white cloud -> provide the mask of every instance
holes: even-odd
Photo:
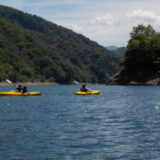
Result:
[[[88,37],[92,40],[96,41],[101,44],[105,46],[115,44],[119,46],[123,46],[126,45],[126,40],[128,40],[129,36],[129,29],[125,29],[128,27],[124,27],[123,23],[120,22],[124,21],[118,15],[117,17],[112,15],[108,13],[109,14],[102,15],[96,16],[98,17],[93,17],[89,19],[82,21],[75,21],[74,24],[72,23],[73,24],[66,22],[61,23],[62,26],[67,26],[65,27],[70,28],[74,31],[78,33],[80,33]]]
[[[92,23],[97,24],[109,26],[113,25],[115,23],[115,19],[114,18],[111,14],[106,14],[108,15],[100,16],[95,17],[92,21]]]
[[[35,14],[55,23],[71,29],[76,32],[84,35],[88,37],[93,40],[94,40],[103,45],[121,45],[126,44],[129,38],[129,34],[132,30],[132,27],[141,24],[147,25],[150,24],[158,31],[160,27],[160,12],[159,8],[160,2],[159,0],[127,0],[93,0],[38,0],[0,0],[0,4],[10,6],[24,11],[33,14]]]
[[[136,10],[134,11],[130,14],[127,15],[131,22],[132,21],[136,23],[147,24],[145,25],[150,24],[154,26],[160,26],[160,15],[156,14],[155,12],[149,11],[140,10]]]
[[[73,31],[78,33],[83,34],[84,30],[82,27],[76,24],[72,24],[67,27],[73,30]]]

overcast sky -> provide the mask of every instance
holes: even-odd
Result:
[[[156,31],[160,31],[160,0],[0,0],[0,4],[16,8],[25,12],[40,16],[59,25],[69,28],[78,33],[80,33],[104,46],[114,45],[121,46],[125,46],[129,38],[129,34],[132,30],[133,26],[140,24],[151,24]]]

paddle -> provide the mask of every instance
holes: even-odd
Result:
[[[6,79],[6,83],[7,81],[8,83],[14,85],[12,86],[16,87],[17,91],[21,92],[23,89],[21,85],[17,86],[16,83],[15,83],[8,79]],[[26,89],[26,88],[25,87],[25,89]]]
[[[6,79],[6,83],[7,82],[15,87],[17,87],[15,83],[8,79]]]
[[[16,86],[13,82],[8,79],[6,79],[6,82],[14,86],[15,88]]]
[[[10,80],[6,79],[6,82],[10,83],[8,84],[13,84]]]

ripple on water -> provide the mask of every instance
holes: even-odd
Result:
[[[89,87],[102,90],[102,94],[98,95],[84,96],[77,96],[72,93],[77,90],[77,86],[63,86],[33,86],[32,90],[39,90],[44,93],[43,96],[37,97],[11,97],[0,97],[1,102],[0,109],[0,120],[1,124],[0,129],[0,159],[29,159],[33,160],[56,159],[93,159],[97,160],[104,159],[114,160],[143,159],[147,160],[160,158],[160,141],[159,136],[160,130],[159,123],[160,125],[159,98],[159,87],[145,86],[134,87],[130,86],[111,86],[97,85]]]

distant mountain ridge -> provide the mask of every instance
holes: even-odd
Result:
[[[0,5],[0,71],[0,81],[3,81],[7,78],[15,82],[19,81],[23,82],[28,81],[54,81],[58,83],[69,84],[75,80],[79,82],[105,83],[108,78],[119,70],[119,61],[117,57],[110,51],[101,46],[97,43],[83,36],[63,27],[47,21],[40,17],[33,15],[8,7]]]
[[[111,51],[118,50],[116,49],[121,48],[113,45],[110,46],[107,46],[106,48]]]
[[[121,47],[113,46],[110,46],[106,47],[106,48],[114,53],[115,53],[115,55],[119,57],[123,57],[124,55],[124,54],[126,47]]]

